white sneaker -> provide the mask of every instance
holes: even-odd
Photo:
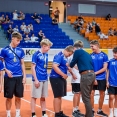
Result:
[[[37,117],[35,114],[33,117]],[[31,117],[32,117],[32,116],[31,115]]]
[[[48,117],[48,115],[47,114],[43,114],[45,115],[41,117]]]
[[[117,109],[114,109],[114,117],[117,117]]]

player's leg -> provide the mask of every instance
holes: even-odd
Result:
[[[32,117],[36,117],[35,109],[36,107],[36,102],[37,98],[41,98],[42,92],[42,82],[40,82],[40,86],[37,88],[35,87],[35,83],[33,81],[32,85],[32,89],[31,100],[31,107]]]
[[[15,97],[15,101],[16,111],[16,117],[20,117],[20,112],[21,102],[21,98],[17,97]]]
[[[10,112],[12,104],[12,99],[8,98],[6,100],[6,107],[7,117],[11,117],[11,112]]]
[[[115,91],[115,97],[114,110],[114,116],[117,117],[117,86],[115,89],[116,93]]]
[[[42,111],[42,117],[48,117],[46,113],[46,100],[45,99],[48,95],[48,81],[44,81],[46,82],[43,82],[42,89],[42,97],[40,99],[40,103]]]

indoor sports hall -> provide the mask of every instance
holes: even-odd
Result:
[[[109,60],[113,58],[113,49],[117,44],[117,0],[0,0],[0,45],[1,51],[5,47],[9,45],[12,40],[12,32],[18,32],[22,35],[22,39],[18,46],[24,50],[25,56],[24,58],[26,74],[26,82],[24,85],[24,96],[21,100],[21,117],[32,117],[31,112],[31,100],[32,78],[32,72],[31,67],[33,54],[41,48],[40,43],[43,39],[49,39],[53,44],[48,53],[48,65],[47,69],[48,77],[48,96],[46,99],[46,114],[50,117],[55,117],[55,114],[53,105],[53,101],[54,97],[49,79],[53,63],[54,56],[65,48],[70,45],[74,45],[74,42],[78,40],[82,41],[84,44],[84,50],[90,54],[92,53],[90,46],[90,42],[96,39],[99,43],[101,51],[107,54]],[[72,92],[71,80],[72,76],[68,71],[67,86],[67,95],[62,98],[62,110],[67,116],[72,117],[77,117],[72,115],[73,109],[73,98],[74,94]],[[2,83],[2,91],[0,94],[0,117],[6,117],[6,110],[4,94],[4,83]],[[109,116],[110,111],[109,108],[109,97],[108,92],[106,89],[102,110],[110,117],[115,117],[113,116]],[[96,89],[94,97],[94,108],[95,112],[94,117],[101,117],[95,114],[98,110],[99,92]],[[39,98],[36,103],[36,117],[42,117],[41,107]],[[15,97],[12,101],[11,113],[11,117],[15,117]],[[85,114],[85,108],[81,95],[80,101],[79,108],[82,113]],[[3,71],[0,78],[4,79],[4,73]],[[35,12],[37,17],[35,19]],[[76,116],[79,117],[81,116]]]

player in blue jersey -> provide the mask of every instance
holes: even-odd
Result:
[[[0,59],[1,57],[4,61],[5,65],[5,69],[4,84],[4,97],[6,97],[6,103],[7,117],[11,117],[10,110],[11,108],[13,95],[15,95],[15,99],[16,113],[16,117],[21,117],[20,115],[21,99],[23,97],[24,85],[23,85],[26,81],[25,67],[24,63],[24,59],[23,59],[25,55],[23,49],[22,49],[16,46],[20,45],[19,44],[22,38],[22,35],[20,33],[16,32],[15,31],[12,35],[12,39],[10,44],[6,47],[1,50],[1,52]]]
[[[71,56],[73,53],[73,48],[74,50],[73,46],[67,46],[65,49],[54,56],[52,69],[50,75],[50,81],[54,96],[54,99],[53,104],[54,102],[53,106],[54,104],[55,117],[69,117],[67,116],[62,112],[64,111],[61,111],[62,97],[66,96],[66,88],[67,90],[66,86],[67,88],[66,80],[68,76],[67,75],[67,65],[66,67],[67,61],[67,57]]]
[[[32,59],[32,78],[33,82],[32,86],[31,105],[32,117],[36,117],[35,111],[36,101],[37,98],[40,98],[40,103],[42,110],[42,117],[48,117],[46,113],[46,106],[45,97],[49,96],[48,95],[48,76],[47,72],[48,62],[48,56],[47,52],[49,51],[51,46],[52,46],[52,42],[47,39],[43,39],[40,44],[41,45],[41,49],[34,53]]]
[[[0,59],[0,93],[2,90],[2,81],[3,81],[2,77],[3,73],[2,75],[3,72],[2,71],[4,70],[4,66],[2,61]]]
[[[93,90],[91,94],[91,98],[92,108],[93,114],[94,112],[94,98],[95,90],[99,90],[99,96],[100,94],[99,103],[99,107],[97,113],[97,115],[105,117],[107,117],[107,116],[102,110],[103,103],[105,95],[106,85],[106,72],[108,63],[106,62],[108,62],[108,58],[107,54],[106,54],[100,50],[99,46],[99,42],[96,40],[94,40],[90,42],[90,46],[93,52],[91,55],[93,62],[94,70],[96,77],[96,79],[94,85]]]
[[[109,117],[114,117],[112,116],[117,117],[117,48],[116,46],[113,50],[113,56],[114,58],[110,60],[109,60],[108,64],[107,77],[107,82],[108,80],[107,84],[109,96],[109,104],[110,112]],[[113,112],[113,108],[114,110],[114,115]]]

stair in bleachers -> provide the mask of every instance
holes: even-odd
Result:
[[[8,45],[9,43],[9,42],[6,38],[6,34],[5,36],[4,31],[0,29],[0,48],[2,48]]]
[[[84,48],[89,48],[90,47],[89,43],[84,37],[80,35],[71,27],[69,23],[61,23],[59,24],[59,28],[61,28],[64,33],[65,31],[66,35],[67,35],[71,38],[69,39],[73,39],[74,42],[78,40],[81,40],[84,44]]]

